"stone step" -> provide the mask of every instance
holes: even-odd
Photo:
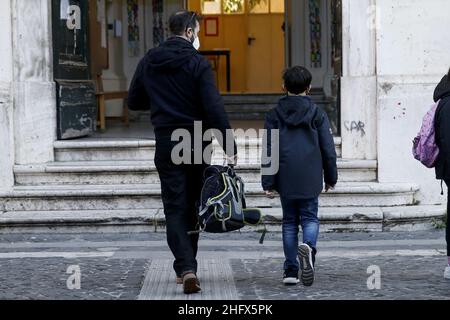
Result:
[[[154,159],[155,144],[155,140],[143,140],[138,139],[132,140],[128,139],[126,140],[110,140],[88,141],[58,141],[54,143],[55,155],[55,161],[59,162],[66,161],[121,161],[119,160],[131,161],[135,160],[142,161],[148,161]],[[241,161],[257,159],[260,157],[260,150],[257,148],[259,141],[256,140],[246,144],[241,138],[237,140],[239,155]],[[339,158],[341,155],[341,138],[337,137],[335,141],[336,150]],[[219,150],[218,151],[216,155],[219,159],[221,155]],[[215,143],[215,150],[219,149],[217,143]],[[243,150],[247,150],[248,154],[242,154]]]
[[[230,119],[235,120],[257,120],[264,121],[265,117],[269,111],[278,105],[279,99],[284,96],[281,94],[256,94],[252,95],[246,94],[224,94],[223,97],[226,111]],[[329,112],[330,121],[336,120],[335,114],[333,111],[336,107],[336,99],[325,97],[323,90],[318,90],[312,93],[310,97],[317,106],[322,108],[324,111]]]
[[[70,185],[48,186],[16,186],[12,191],[0,193],[0,212],[11,211],[37,211],[70,210],[74,208],[80,210],[153,209],[162,207],[159,185],[140,184],[142,185]],[[320,205],[324,207],[381,207],[413,205],[415,201],[414,197],[419,187],[413,184],[397,183],[384,184],[378,183],[353,182],[339,184],[336,189],[322,195]],[[280,207],[279,199],[269,199],[265,197],[260,185],[256,183],[247,183],[246,188],[247,203],[249,207]]]
[[[93,185],[91,184],[104,185],[111,184],[115,185],[130,184],[160,184],[159,178],[153,161],[80,161],[76,162],[58,162],[39,165],[17,165],[14,169],[16,185],[63,185],[67,184],[82,185]],[[338,159],[339,179],[340,182],[369,182],[376,181],[377,177],[377,161],[355,160],[348,160]],[[242,165],[237,167],[237,172],[243,179],[247,183],[260,183],[261,178],[260,173],[260,165],[256,164],[250,165]]]
[[[374,207],[370,208],[358,207],[329,208],[323,207],[319,209],[319,217],[321,221],[321,231],[415,231],[435,228],[436,223],[442,220],[446,212],[446,206],[440,205],[419,205],[415,206],[383,207]],[[134,209],[130,210],[78,210],[56,211],[25,211],[5,212],[0,215],[0,228],[34,227],[43,226],[51,227],[64,226],[86,226],[90,227],[143,225],[155,231],[164,226],[165,218],[162,209]],[[281,231],[282,217],[282,212],[280,208],[263,208],[264,221],[268,229],[274,231]],[[256,228],[244,228],[249,231]]]

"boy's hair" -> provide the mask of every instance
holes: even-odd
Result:
[[[285,70],[283,74],[283,78],[285,87],[288,92],[297,95],[302,93],[306,91],[310,87],[312,80],[312,75],[309,70],[303,67],[299,66],[295,66]]]
[[[447,75],[448,77],[449,82],[450,80],[450,68]]]
[[[195,29],[197,25],[203,18],[197,13],[193,11],[189,11],[183,10],[184,11],[179,11],[172,14],[169,19],[169,24],[170,32],[174,35],[182,35],[190,28]]]

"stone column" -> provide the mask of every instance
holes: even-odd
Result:
[[[14,130],[15,152],[15,164],[46,163],[54,160],[53,144],[56,139],[56,102],[55,85],[53,81],[52,44],[51,15],[51,0],[11,0],[12,22],[13,65],[14,88]]]
[[[10,1],[0,1],[0,30],[3,30],[0,34],[0,191],[6,191],[12,188],[14,184],[13,172],[14,154],[12,110],[13,110],[13,102],[11,89],[13,80],[12,65],[12,50],[11,27],[11,10]]]
[[[342,0],[343,22],[343,76],[341,82],[341,97],[342,157],[348,159],[362,159],[373,160],[377,158],[377,114],[376,110],[377,100],[376,59],[376,24],[377,18],[376,13],[375,0]]]

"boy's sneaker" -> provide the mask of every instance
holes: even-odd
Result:
[[[447,266],[444,273],[444,278],[450,280],[450,266]]]
[[[285,272],[283,278],[283,284],[288,285],[286,286],[294,285],[298,284],[300,282],[298,276],[298,272],[288,270],[286,271]]]
[[[300,263],[302,273],[301,276],[301,280],[304,286],[311,286],[314,282],[314,276],[315,278],[314,271],[313,256],[313,252],[312,248],[308,245],[307,244],[303,244],[299,246],[298,251],[298,255]]]

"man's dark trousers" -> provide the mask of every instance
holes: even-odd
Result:
[[[186,272],[197,272],[197,263],[196,259],[198,248],[199,234],[188,235],[188,231],[195,231],[198,221],[197,212],[198,208],[197,206],[200,196],[203,183],[203,172],[208,165],[205,162],[201,164],[185,164],[175,165],[171,158],[172,148],[180,142],[171,141],[171,135],[157,135],[156,141],[155,164],[160,178],[163,204],[166,221],[167,237],[168,244],[175,258],[174,265],[174,270],[179,277]]]

